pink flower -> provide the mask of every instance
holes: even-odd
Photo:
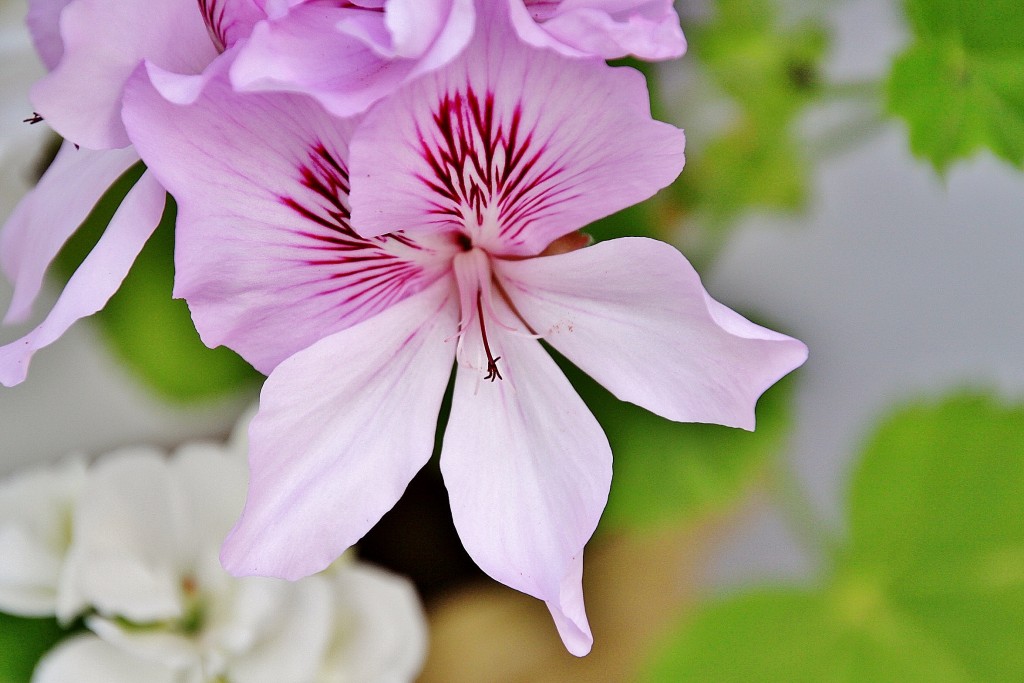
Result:
[[[220,52],[248,34],[254,23],[265,16],[252,0],[87,0],[33,0],[30,15],[30,25],[44,61],[52,71],[33,87],[31,96],[34,107],[61,136],[83,147],[96,150],[125,147],[129,144],[121,119],[121,100],[124,83],[139,63],[146,60],[173,74],[199,75]]]
[[[663,60],[679,57],[685,52],[686,44],[672,0],[503,0],[509,3],[511,18],[516,31],[522,40],[537,47],[548,47],[568,56],[597,56],[607,60],[631,55],[646,60]]]
[[[16,289],[4,323],[20,323],[28,317],[50,263],[114,181],[140,161],[128,139],[121,121],[122,90],[129,75],[145,59],[151,60],[163,95],[182,102],[194,97],[204,80],[203,71],[222,50],[245,37],[252,24],[263,16],[252,0],[198,0],[198,4],[179,0],[32,0],[28,20],[38,52],[51,71],[32,90],[32,103],[49,124],[68,140],[36,188],[22,200],[0,233],[0,267]],[[123,201],[101,240],[76,272],[46,319],[26,336],[0,348],[0,383],[10,387],[25,380],[33,353],[58,339],[74,322],[101,309],[118,288],[163,215],[166,193],[150,174],[144,173]]]
[[[239,90],[300,92],[314,96],[333,113],[344,116],[358,113],[402,84],[442,66],[456,57],[472,37],[475,21],[474,0],[357,0],[338,2],[331,0],[263,0],[271,18],[256,27],[248,43],[238,56],[231,73],[233,83]]]
[[[235,96],[227,79],[215,75],[192,105],[179,106],[162,99],[141,72],[126,94],[126,122],[133,141],[179,203],[176,294],[187,299],[205,343],[233,347],[269,376],[250,435],[250,486],[245,511],[223,547],[222,560],[231,573],[299,578],[324,568],[380,519],[431,455],[439,408],[455,360],[455,390],[440,460],[456,525],[470,556],[495,579],[545,601],[569,650],[582,656],[592,644],[581,592],[582,552],[606,503],[611,474],[611,451],[601,428],[536,338],[542,338],[621,397],[675,420],[714,422],[752,429],[755,399],[771,384],[804,361],[807,351],[800,342],[756,326],[709,298],[687,261],[671,246],[641,238],[616,240],[555,255],[544,254],[580,246],[578,227],[648,197],[674,179],[683,166],[683,132],[650,118],[646,85],[638,72],[525,48],[510,35],[504,18],[485,17],[467,51],[446,68],[403,87],[356,122],[333,117],[305,97],[277,94]]]

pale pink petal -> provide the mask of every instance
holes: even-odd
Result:
[[[289,356],[328,335],[367,318],[426,287],[445,272],[435,253],[456,248],[449,239],[432,246],[397,236],[368,240],[357,236],[348,225],[347,136],[352,124],[331,116],[309,98],[279,93],[241,95],[233,92],[223,73],[213,75],[202,95],[191,106],[177,106],[163,99],[149,84],[143,69],[126,89],[125,120],[138,150],[177,201],[175,296],[187,298],[197,327],[206,345],[229,345],[265,374]]]
[[[619,397],[672,420],[715,423],[753,430],[755,401],[769,386],[804,362],[808,352],[801,342],[755,325],[710,299],[692,267],[679,252],[667,244],[643,238],[626,238],[606,242],[558,256],[496,263],[495,270],[521,316],[551,345]]]
[[[353,226],[365,236],[383,234],[399,226],[410,231],[441,231],[464,227],[475,243],[493,254],[529,256],[541,252],[550,242],[597,219],[649,197],[676,178],[683,165],[683,131],[650,118],[648,91],[642,74],[627,68],[612,68],[599,61],[568,59],[549,51],[524,47],[506,25],[508,19],[492,11],[483,15],[475,40],[454,63],[405,87],[369,112],[352,140]]]
[[[295,579],[320,571],[360,538],[393,506],[413,476],[430,457],[441,399],[449,377],[454,348],[457,313],[450,282],[443,281],[364,322],[326,338],[278,365],[263,388],[260,411],[250,426],[250,479],[248,499],[241,518],[225,542],[221,558],[226,570],[235,575],[261,575]]]
[[[0,234],[0,264],[6,277],[14,284],[14,295],[3,322],[15,323],[24,321],[31,312],[31,307],[41,288],[45,272],[64,244],[85,219],[108,188],[128,169],[139,160],[138,155],[131,149],[94,151],[76,148],[70,143],[65,143],[37,186],[22,200]]]
[[[315,97],[333,113],[344,117],[360,113],[404,82],[450,61],[468,42],[473,31],[474,13],[472,0],[400,0],[387,3],[379,8],[338,7],[331,3],[309,2],[293,6],[284,14],[258,24],[232,67],[231,80],[238,90],[299,92]]]
[[[197,0],[198,6],[216,48],[221,51],[231,47],[239,41],[248,37],[256,23],[266,18],[266,14],[262,8],[260,0]]]
[[[218,54],[195,2],[176,0],[149,0],[145,2],[125,2],[121,0],[73,0],[60,15],[64,52],[61,62],[31,90],[31,98],[35,108],[57,132],[67,139],[87,148],[102,149],[125,147],[129,144],[120,116],[122,91],[127,79],[142,60],[148,59],[167,70],[185,74],[199,74]]]
[[[607,60],[631,55],[646,60],[663,60],[679,57],[685,52],[686,44],[672,0],[563,0],[557,3],[510,0],[510,16],[520,38],[531,45],[550,48],[571,57],[597,56]]]
[[[33,354],[57,339],[76,321],[100,310],[117,290],[144,244],[159,223],[165,205],[165,190],[147,173],[142,176],[126,197],[98,243],[72,276],[46,319],[25,336],[0,348],[0,385],[13,386],[24,381]]]
[[[472,0],[390,0],[386,5],[385,23],[391,35],[396,55],[401,57],[418,60],[411,74],[416,76],[440,67],[454,59],[466,46],[473,33],[475,21],[475,10]]]
[[[32,679],[33,683],[114,683],[174,683],[181,680],[174,670],[134,656],[111,644],[107,643],[93,634],[75,636],[62,642],[46,654],[37,666]]]
[[[33,43],[42,61],[49,71],[55,68],[63,55],[64,49],[61,37],[59,24],[61,12],[73,0],[30,0],[26,21],[33,39]]]
[[[481,369],[483,352],[477,318],[467,329],[456,378],[451,414],[445,431],[441,463],[456,528],[468,553],[485,572],[502,583],[546,601],[569,651],[580,656],[589,651],[592,640],[584,609],[580,583],[583,547],[592,534],[606,502],[611,478],[611,450],[600,426],[558,367],[536,340],[510,332],[490,321],[487,326],[488,341],[502,378],[488,381]],[[498,315],[509,318],[512,314],[498,301]]]

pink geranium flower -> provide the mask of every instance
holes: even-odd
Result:
[[[249,495],[243,515],[224,545],[222,560],[230,572],[299,578],[324,568],[379,520],[430,456],[442,397],[456,361],[455,390],[440,460],[457,528],[470,555],[493,578],[545,601],[570,652],[584,655],[593,643],[581,594],[582,553],[606,502],[611,476],[611,450],[599,425],[539,341],[541,337],[619,396],[674,420],[713,422],[752,429],[756,397],[807,357],[802,343],[753,324],[710,299],[685,258],[669,245],[635,237],[581,248],[578,227],[648,197],[673,180],[683,167],[683,131],[651,119],[644,79],[637,72],[523,47],[501,16],[485,16],[466,52],[446,68],[402,87],[358,122],[333,117],[307,98],[287,94],[235,95],[225,77],[214,76],[196,102],[183,107],[165,101],[141,72],[126,94],[126,124],[134,142],[178,203],[176,295],[186,298],[205,342],[232,347],[269,375],[251,431]]]
[[[359,113],[404,83],[448,63],[458,55],[473,35],[475,19],[474,0],[355,0],[338,2],[334,0],[262,0],[271,18],[256,27],[247,45],[240,53],[231,71],[233,84],[240,90],[300,92],[314,96],[332,112],[344,116]]]
[[[32,88],[32,103],[48,124],[68,140],[38,185],[20,203],[0,233],[0,267],[16,288],[4,323],[24,322],[41,288],[44,273],[68,238],[74,233],[106,190],[139,160],[128,139],[121,121],[122,92],[127,78],[143,60],[151,60],[163,95],[183,102],[196,95],[204,80],[203,71],[224,50],[245,37],[254,22],[264,16],[252,0],[147,0],[31,0],[28,22],[38,51],[51,72]],[[33,353],[59,338],[74,322],[101,309],[118,288],[163,215],[166,193],[150,174],[144,173],[122,202],[101,240],[76,272],[44,321],[21,339],[0,348],[0,383],[10,387],[25,380]]]

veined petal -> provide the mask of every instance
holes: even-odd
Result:
[[[173,670],[136,657],[90,634],[77,636],[64,641],[48,652],[37,666],[32,679],[33,683],[66,683],[71,680],[80,683],[137,683],[142,680],[151,683],[174,683],[178,680]]]
[[[149,59],[165,69],[186,74],[200,73],[216,56],[217,52],[195,3],[181,0],[149,0],[145,2],[124,2],[120,0],[74,0],[61,12],[60,23],[64,52],[58,65],[31,89],[31,97],[34,107],[58,133],[70,141],[91,149],[121,148],[130,144],[121,121],[122,92],[127,79],[142,60]]]
[[[531,45],[550,48],[570,57],[598,56],[604,59],[614,59],[630,55],[647,60],[663,60],[679,57],[685,52],[686,44],[672,0],[563,0],[557,3],[527,0],[510,0],[510,16],[520,38]]]
[[[579,657],[590,650],[592,639],[584,610],[580,585],[583,547],[593,532],[607,500],[611,476],[611,450],[599,424],[539,342],[490,323],[487,327],[489,354],[484,348],[477,323],[469,326],[464,338],[463,361],[457,372],[451,414],[445,431],[441,463],[456,528],[468,553],[481,568],[496,580],[547,602],[568,650]],[[503,378],[488,382],[478,368],[486,355],[495,356]],[[513,317],[500,301],[496,302],[499,316]]]
[[[650,118],[648,91],[642,74],[627,68],[612,68],[599,61],[568,59],[549,51],[524,47],[513,34],[503,13],[493,7],[483,15],[472,44],[448,67],[407,85],[369,112],[352,140],[353,226],[364,236],[383,234],[399,226],[410,231],[466,230],[477,244],[493,254],[528,256],[538,254],[552,241],[597,219],[649,197],[676,178],[683,165],[683,131]]]
[[[231,47],[240,40],[248,37],[256,23],[266,18],[266,14],[260,6],[259,0],[197,0],[200,11],[216,48],[221,51]]]
[[[359,113],[406,81],[450,61],[466,44],[473,33],[473,0],[393,0],[378,7],[336,7],[332,3],[312,2],[293,4],[283,16],[272,10],[271,20],[258,24],[232,68],[231,81],[241,91],[268,91],[299,92],[313,96],[335,115],[349,116]]]
[[[14,295],[4,320],[8,324],[24,321],[30,314],[32,305],[41,288],[45,272],[64,244],[82,223],[108,188],[140,158],[130,149],[93,151],[75,148],[73,144],[65,142],[36,187],[24,197],[0,233],[0,266],[7,277],[14,285]]]
[[[128,193],[98,243],[71,277],[54,306],[43,322],[22,338],[0,348],[0,385],[13,386],[25,380],[33,353],[58,339],[75,322],[100,310],[120,286],[143,246],[157,226],[163,213],[166,197],[165,190],[146,172]]]
[[[294,579],[322,570],[364,534],[395,503],[411,479],[430,456],[440,403],[450,373],[458,315],[451,281],[440,281],[430,288],[357,325],[329,336],[281,363],[270,376],[261,395],[261,408],[250,429],[250,479],[248,499],[241,518],[224,544],[221,560],[233,575],[259,574]]]
[[[422,290],[444,273],[448,263],[436,255],[456,249],[450,238],[414,241],[397,234],[367,240],[349,228],[347,140],[352,123],[331,116],[309,98],[279,93],[236,95],[225,77],[227,65],[219,62],[202,94],[189,106],[172,105],[152,88],[142,68],[126,89],[125,120],[137,148],[177,201],[175,296],[187,298],[197,328],[207,346],[228,345],[265,374],[286,358],[322,338],[361,321]]]
[[[713,300],[705,292],[695,271],[678,251],[666,244],[643,238],[623,238],[555,256],[518,261],[497,261],[494,268],[519,313],[547,342],[619,397],[675,421],[706,422],[753,429],[755,401],[769,386],[804,362],[808,351],[801,342],[753,324]]]

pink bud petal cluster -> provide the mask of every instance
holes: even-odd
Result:
[[[165,191],[177,202],[175,296],[186,299],[205,343],[231,347],[269,376],[250,433],[250,484],[244,512],[223,546],[221,561],[233,574],[300,578],[324,569],[389,510],[431,454],[445,387],[455,386],[439,459],[457,530],[469,554],[492,578],[545,601],[569,651],[583,656],[593,645],[582,596],[583,552],[608,498],[613,455],[601,428],[541,340],[620,397],[672,420],[708,422],[753,429],[756,398],[807,358],[801,342],[753,324],[710,298],[687,260],[669,244],[629,237],[591,245],[580,232],[587,224],[648,198],[675,180],[684,165],[684,132],[651,118],[647,86],[640,72],[603,61],[630,55],[656,61],[680,56],[686,45],[670,0],[109,0],[32,0],[32,29],[50,73],[32,91],[39,112],[67,141],[56,161],[0,234],[0,263],[17,287],[8,320],[26,317],[47,266],[109,184],[144,161],[145,167],[102,238],[39,328],[0,350],[0,383],[22,382],[31,355],[110,298],[163,213]]]

